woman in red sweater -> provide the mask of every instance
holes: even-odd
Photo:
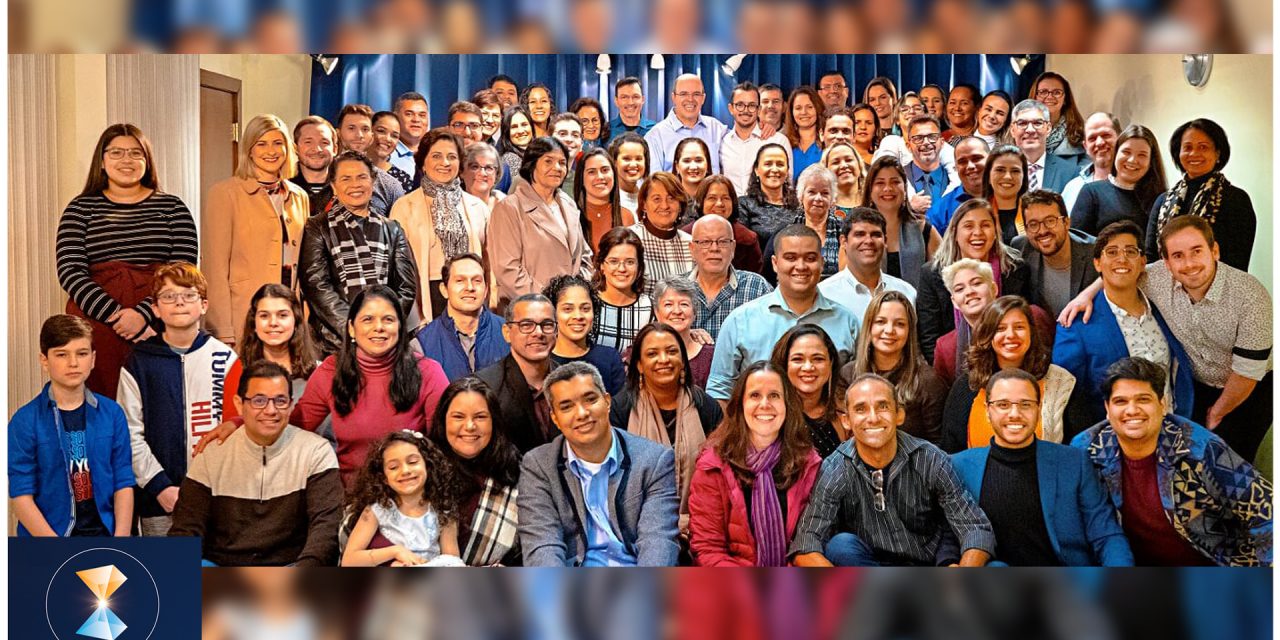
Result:
[[[290,418],[290,423],[314,432],[328,416],[332,419],[343,486],[349,487],[373,443],[390,432],[408,429],[425,433],[430,432],[430,420],[448,381],[439,363],[412,351],[406,320],[393,290],[383,285],[374,285],[359,293],[352,302],[347,319],[348,338],[337,355],[327,357],[312,375]]]
[[[725,420],[711,437],[697,461],[690,488],[690,547],[697,566],[784,566],[788,548],[808,501],[822,461],[810,443],[799,398],[793,387],[783,383],[786,373],[764,360],[749,365],[738,378],[728,404]]]

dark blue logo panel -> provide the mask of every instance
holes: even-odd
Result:
[[[152,638],[197,638],[200,633],[200,546],[197,538],[9,538],[9,637],[18,638],[68,640],[146,640]]]

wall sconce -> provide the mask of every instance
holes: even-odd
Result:
[[[1213,54],[1188,54],[1183,56],[1182,64],[1184,76],[1188,83],[1193,87],[1200,88],[1206,85],[1208,81],[1212,70]]]

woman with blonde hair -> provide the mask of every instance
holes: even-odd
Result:
[[[241,340],[243,325],[252,297],[264,284],[275,282],[292,289],[298,285],[297,268],[303,228],[309,216],[309,198],[305,191],[290,181],[297,169],[296,151],[288,128],[276,115],[262,114],[250,120],[244,131],[235,175],[213,185],[206,195],[201,221],[201,269],[208,281],[208,311],[205,317],[205,329],[218,340],[233,346]]]
[[[865,187],[866,172],[857,150],[851,143],[837,142],[824,150],[821,160],[822,165],[834,173],[836,180],[835,206],[838,217],[842,220],[856,207],[863,206],[863,194]]]

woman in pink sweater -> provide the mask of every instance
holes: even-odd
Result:
[[[359,293],[352,302],[347,320],[348,338],[337,355],[327,357],[312,375],[291,416],[290,423],[314,431],[329,416],[332,420],[342,481],[348,487],[361,467],[372,444],[390,432],[406,429],[428,433],[431,418],[448,381],[439,363],[412,351],[403,310],[399,306],[394,291],[383,285],[374,285]]]

